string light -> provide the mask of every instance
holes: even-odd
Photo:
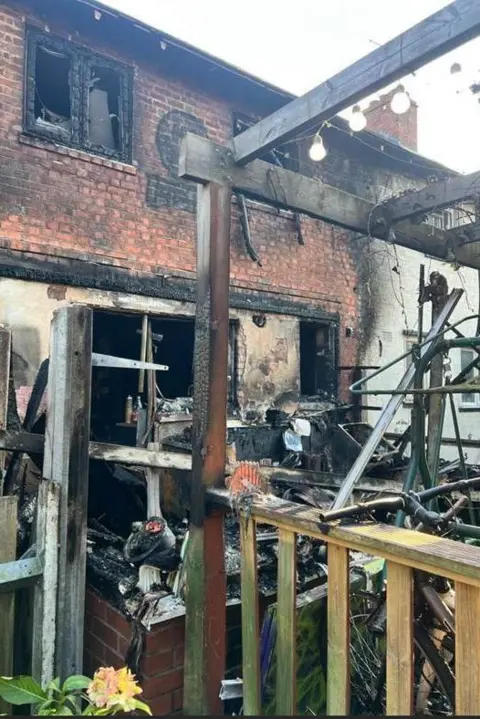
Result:
[[[396,89],[394,94],[392,98],[390,106],[392,111],[396,114],[403,114],[409,110],[411,106],[411,100],[409,95],[406,91],[403,85],[399,84]]]
[[[365,115],[360,106],[361,105],[356,104],[352,109],[352,114],[349,120],[349,127],[353,132],[357,132],[361,131],[366,127],[367,123],[367,119]]]
[[[314,136],[312,144],[309,150],[309,156],[311,160],[317,162],[321,161],[325,158],[327,154],[327,150],[322,139],[321,135],[318,133]]]

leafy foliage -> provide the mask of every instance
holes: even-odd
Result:
[[[52,715],[57,716],[101,716],[138,711],[151,715],[149,706],[135,698],[141,691],[132,674],[126,667],[116,670],[112,667],[101,667],[92,678],[80,675],[69,676],[61,686],[59,678],[51,680],[44,688],[30,676],[0,677],[0,697],[11,705],[31,705],[34,713],[40,716]]]

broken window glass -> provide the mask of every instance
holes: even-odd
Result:
[[[132,70],[118,62],[95,55],[66,41],[40,32],[30,28],[27,35],[27,71],[25,113],[25,130],[30,133],[47,137],[61,143],[131,163],[132,83]]]
[[[37,47],[35,59],[35,122],[39,128],[42,128],[59,137],[69,140],[71,135],[71,93],[70,82],[71,58],[66,54],[40,43]]]
[[[120,78],[118,73],[111,69],[94,64],[90,69],[90,76],[88,82],[88,138],[90,143],[95,146],[100,146],[114,151],[118,150],[121,144],[120,119]]]

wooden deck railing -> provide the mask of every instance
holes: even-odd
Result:
[[[480,548],[392,526],[374,524],[366,526],[332,527],[325,534],[318,519],[318,511],[273,498],[265,498],[254,503],[250,519],[241,518],[242,568],[242,606],[244,715],[259,715],[261,711],[259,624],[255,523],[266,523],[278,528],[277,653],[276,712],[278,716],[296,714],[296,631],[295,622],[296,532],[323,540],[328,544],[328,612],[327,715],[350,715],[350,682],[349,659],[350,650],[349,579],[349,549],[386,559],[388,584],[387,603],[387,715],[411,715],[413,698],[413,570],[423,570],[455,581],[456,597],[456,628],[455,651],[456,699],[455,714],[460,715],[476,715],[480,707]]]

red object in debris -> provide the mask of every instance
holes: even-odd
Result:
[[[253,488],[263,490],[263,485],[264,483],[259,472],[259,466],[257,463],[247,462],[240,462],[234,472],[232,476],[226,479],[226,484],[227,488],[232,495],[235,495],[244,492],[249,491]]]

